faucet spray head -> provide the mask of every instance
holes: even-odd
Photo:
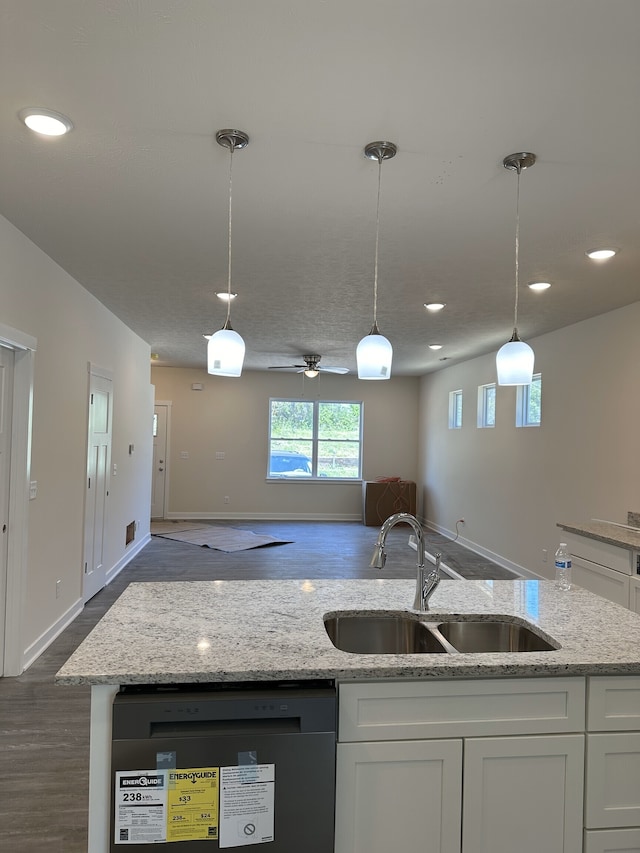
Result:
[[[370,567],[380,569],[384,568],[386,561],[386,553],[383,544],[378,540],[376,543],[370,563]]]

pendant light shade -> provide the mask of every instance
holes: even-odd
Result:
[[[229,149],[230,155],[229,178],[228,252],[228,284],[226,297],[227,307],[227,315],[224,327],[212,335],[208,336],[207,355],[207,372],[213,375],[225,377],[239,377],[242,372],[245,350],[245,343],[241,336],[232,329],[230,322],[231,302],[232,302],[231,287],[232,233],[232,188],[233,154],[236,149],[240,150],[248,145],[249,139],[247,134],[241,131],[229,129],[216,132],[216,140],[218,144]]]
[[[356,356],[358,371],[358,378],[372,380],[390,378],[393,351],[392,346],[388,339],[379,333],[375,324],[369,335],[365,336],[357,345]]]
[[[382,162],[395,156],[398,148],[391,142],[375,142],[367,145],[364,150],[365,157],[378,161],[378,183],[376,225],[375,260],[374,267],[374,300],[373,325],[368,335],[363,338],[359,343],[356,350],[356,359],[359,379],[370,380],[385,380],[390,378],[393,351],[392,346],[388,339],[379,332],[377,324],[378,255],[379,237],[379,225],[381,170]]]
[[[225,324],[224,328],[209,336],[207,348],[207,370],[209,374],[228,377],[237,377],[241,375],[245,351],[245,343],[241,336],[231,328],[230,324]]]
[[[533,165],[537,159],[534,154],[525,152],[510,155],[503,160],[504,168],[517,172],[516,219],[515,258],[515,296],[514,327],[511,339],[501,347],[496,356],[496,364],[498,384],[502,386],[513,385],[528,385],[532,383],[534,364],[534,354],[532,348],[520,339],[517,328],[518,312],[519,280],[519,205],[520,177],[521,171]]]
[[[515,330],[511,340],[502,346],[497,353],[496,362],[498,384],[502,386],[511,385],[526,385],[531,383],[534,369],[534,353],[531,347],[519,339]]]

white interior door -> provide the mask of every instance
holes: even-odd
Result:
[[[169,405],[165,403],[157,403],[154,407],[153,432],[153,457],[152,480],[151,519],[161,519],[165,517],[165,506],[167,490],[168,450],[168,429]]]
[[[85,603],[106,585],[106,568],[104,560],[104,550],[108,503],[111,456],[113,383],[111,379],[103,375],[90,373],[88,454],[87,461],[84,538],[83,597]]]
[[[0,345],[0,677],[4,672],[4,661],[7,599],[7,569],[9,526],[9,499],[12,417],[14,352]]]

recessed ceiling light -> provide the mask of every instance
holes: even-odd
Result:
[[[226,302],[234,300],[237,296],[237,293],[229,293],[225,291],[223,292],[216,292],[216,296],[223,301]]]
[[[19,117],[29,129],[39,134],[49,136],[61,136],[71,131],[74,125],[69,118],[58,112],[41,108],[25,108],[18,113]]]
[[[536,282],[532,282],[527,285],[531,290],[538,291],[543,291],[550,288],[551,284],[549,282],[540,281]]]
[[[605,260],[609,259],[617,254],[618,250],[610,248],[604,248],[602,249],[596,249],[590,250],[586,253],[589,258],[595,260]]]
[[[429,344],[429,349],[436,351],[442,349],[442,345],[438,344],[431,344],[430,346]]]
[[[446,303],[436,302],[431,303],[424,303],[424,307],[431,312],[437,312],[443,309],[446,305]]]

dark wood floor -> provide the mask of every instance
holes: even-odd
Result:
[[[408,547],[409,527],[395,527],[389,535],[387,566],[381,571],[369,569],[369,561],[378,530],[355,522],[228,522],[224,524],[292,540],[291,544],[266,547],[231,554],[155,537],[112,582],[88,603],[84,611],[21,677],[0,679],[0,851],[19,853],[87,853],[88,760],[90,688],[57,687],[53,680],[56,672],[130,582],[209,580],[217,579],[415,577],[416,552]],[[426,536],[429,551],[441,550],[447,563],[468,577],[506,577],[502,569],[436,534]]]

